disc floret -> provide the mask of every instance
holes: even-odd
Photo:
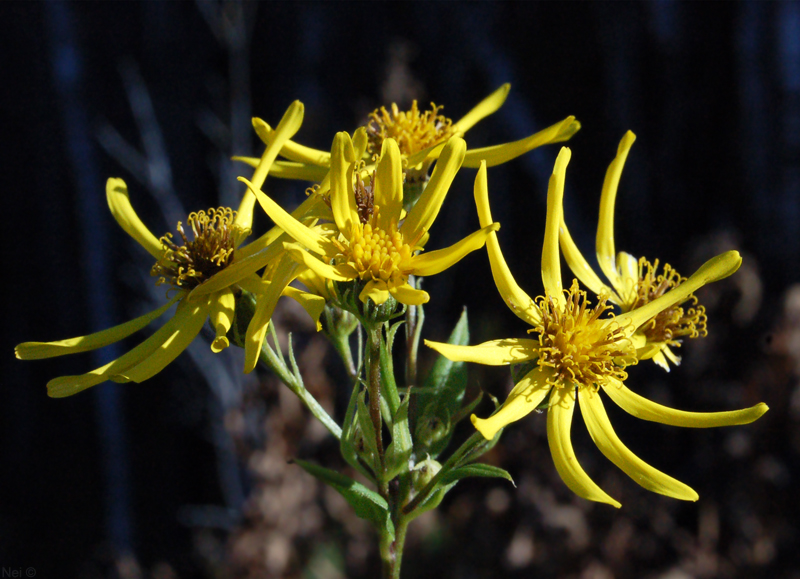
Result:
[[[451,119],[438,113],[443,107],[431,103],[431,109],[423,112],[419,109],[415,99],[409,111],[400,111],[395,102],[391,106],[391,113],[384,106],[370,113],[367,125],[368,147],[370,154],[378,154],[381,150],[384,139],[391,138],[396,141],[402,155],[411,155],[427,148],[446,141],[452,136],[456,134],[456,129]]]

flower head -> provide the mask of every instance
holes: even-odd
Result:
[[[501,407],[487,420],[472,416],[472,423],[486,439],[492,439],[500,430],[544,404],[547,408],[547,430],[550,449],[558,472],[569,488],[586,499],[621,506],[593,482],[578,463],[571,444],[570,431],[576,401],[592,438],[604,455],[638,483],[649,490],[684,500],[697,500],[697,495],[691,488],[648,465],[632,453],[617,437],[606,414],[600,394],[601,390],[626,411],[639,418],[678,426],[705,427],[750,423],[768,410],[763,403],[745,410],[711,413],[698,413],[675,410],[650,401],[629,390],[624,384],[627,378],[626,367],[637,363],[637,353],[643,340],[641,332],[659,314],[679,303],[701,286],[728,276],[737,270],[741,262],[738,252],[730,251],[708,261],[691,277],[639,307],[617,316],[609,314],[608,295],[602,294],[594,306],[574,280],[568,290],[562,289],[559,250],[559,226],[562,221],[562,201],[566,168],[570,155],[569,149],[562,148],[549,184],[545,236],[542,253],[542,276],[545,293],[534,301],[517,285],[505,262],[495,233],[490,234],[486,244],[493,276],[501,296],[513,312],[531,325],[535,338],[495,340],[475,346],[458,346],[426,341],[428,345],[451,360],[497,365],[531,362],[535,364],[514,387]],[[481,225],[491,222],[485,166],[481,166],[476,180],[475,193]]]
[[[617,155],[608,168],[602,190],[596,241],[596,252],[601,269],[611,285],[606,284],[597,276],[572,239],[562,216],[560,243],[567,263],[577,278],[598,295],[607,295],[609,300],[619,306],[623,313],[643,306],[683,283],[687,280],[668,264],[664,264],[660,272],[658,258],[651,262],[643,257],[637,258],[625,252],[616,253],[614,238],[614,208],[620,177],[630,149],[636,137],[629,130],[620,142]],[[681,358],[673,352],[672,348],[680,347],[682,338],[703,337],[707,335],[705,308],[697,303],[697,299],[692,293],[682,300],[663,310],[639,330],[645,342],[639,347],[638,359],[650,359],[669,372],[668,360],[677,366]]]

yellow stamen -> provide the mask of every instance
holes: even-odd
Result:
[[[406,277],[405,270],[413,255],[413,246],[405,242],[395,223],[391,224],[388,230],[381,229],[377,225],[378,206],[374,206],[374,213],[368,223],[359,223],[354,229],[352,238],[348,243],[336,242],[341,252],[337,260],[341,263],[346,263],[354,267],[360,279],[365,280],[382,280],[387,282],[396,274]]]
[[[437,113],[444,107],[431,103],[431,110],[420,112],[415,99],[409,111],[400,111],[395,103],[391,104],[391,114],[384,106],[370,114],[370,119],[366,127],[369,141],[368,150],[372,155],[380,153],[384,138],[392,138],[396,140],[402,156],[408,156],[445,141],[457,132],[451,120]]]

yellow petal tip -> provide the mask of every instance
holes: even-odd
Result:
[[[479,418],[475,414],[471,414],[470,418],[473,425],[480,434],[487,440],[492,440],[496,434],[499,429],[497,428],[492,428],[487,424],[488,420]]]

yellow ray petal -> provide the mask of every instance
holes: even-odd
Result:
[[[429,294],[423,290],[413,288],[407,283],[396,285],[397,286],[390,286],[389,291],[392,296],[399,302],[408,305],[422,305],[426,303],[430,300]]]
[[[359,218],[354,193],[351,164],[355,161],[353,146],[350,136],[345,132],[340,132],[335,135],[332,147],[331,169],[330,173],[331,187],[331,207],[336,224],[339,229],[348,239],[352,237],[353,225],[359,222]]]
[[[562,292],[559,247],[559,229],[563,219],[563,198],[566,168],[571,157],[571,150],[563,146],[556,160],[553,172],[548,184],[547,209],[544,242],[542,252],[542,277],[545,293],[555,299],[562,305],[566,302]]]
[[[604,294],[608,296],[611,301],[619,305],[622,301],[615,291],[605,284],[600,279],[588,263],[574,242],[563,219],[562,213],[562,221],[559,234],[559,239],[562,252],[569,268],[577,278],[581,282],[593,292],[598,295]]]
[[[316,181],[320,181],[327,175],[329,168],[290,161],[286,161],[276,160],[271,167],[269,173],[270,177],[295,180]],[[231,160],[244,163],[254,168],[258,166],[261,158],[242,156],[232,156]]]
[[[474,427],[488,440],[493,439],[497,432],[509,424],[522,418],[537,408],[551,389],[551,385],[545,381],[553,373],[538,367],[528,373],[512,390],[507,399],[496,413],[486,419],[482,419],[473,414],[471,420]]]
[[[276,242],[257,253],[236,261],[200,285],[193,289],[188,298],[190,300],[219,291],[236,283],[259,270],[278,257],[284,250],[279,238]],[[292,240],[289,236],[285,235],[286,242]]]
[[[299,144],[288,139],[280,154],[291,161],[323,167],[330,167],[330,152],[311,148]],[[254,128],[260,139],[265,143],[269,143],[272,136],[275,131],[265,122],[262,119],[254,118],[253,123]]]
[[[588,392],[579,392],[580,409],[591,437],[603,454],[612,462],[636,482],[647,490],[681,500],[696,501],[699,497],[697,493],[688,486],[658,470],[644,462],[625,446],[616,434],[610,422],[598,393]]]
[[[118,178],[109,178],[106,187],[107,201],[111,212],[118,224],[146,250],[158,260],[162,257],[164,252],[162,244],[142,222],[131,206],[127,186],[123,180]]]
[[[354,153],[354,160],[360,160],[363,158],[369,143],[366,127],[362,126],[355,130],[352,138]]]
[[[254,188],[261,189],[274,162],[286,143],[301,127],[304,115],[304,105],[297,99],[287,109],[278,125],[277,129],[270,134],[270,138],[263,140],[267,146],[252,176],[251,181]],[[246,191],[240,204],[234,224],[243,229],[252,229],[253,213],[255,198],[250,191]],[[254,117],[253,124],[258,135],[262,136],[259,132],[259,124],[264,122]]]
[[[381,154],[376,171],[376,182],[374,190],[374,200],[380,209],[378,215],[378,224],[381,229],[388,231],[392,222],[396,225],[400,220],[401,213],[403,206],[403,173],[401,156],[398,145],[394,139],[388,138],[383,140]]]
[[[114,373],[114,377],[122,378],[126,381],[141,382],[150,378],[162,370],[177,357],[180,353],[184,351],[201,330],[208,316],[210,309],[210,300],[207,299],[201,302],[193,304],[181,304],[186,306],[186,315],[181,325],[151,354],[131,367],[120,372]]]
[[[611,497],[592,481],[579,464],[571,443],[570,431],[575,402],[572,388],[562,387],[553,390],[551,394],[547,420],[547,432],[549,445],[556,469],[564,482],[575,493],[585,499],[609,504],[617,508],[621,507],[620,503]]]
[[[321,325],[319,319],[324,309],[327,300],[323,297],[300,290],[291,286],[288,286],[283,290],[282,295],[290,297],[299,303],[314,321],[316,323],[317,331],[321,331]]]
[[[634,256],[625,252],[618,252],[616,259],[616,267],[617,275],[615,288],[621,300],[620,305],[623,312],[628,311],[635,305],[638,300],[638,293],[637,288],[639,280],[639,260]]]
[[[619,276],[615,261],[614,222],[614,213],[615,201],[622,171],[630,149],[636,138],[632,132],[628,131],[623,137],[618,147],[617,155],[608,167],[603,184],[601,196],[599,218],[596,239],[596,252],[601,269],[618,292],[622,293]]]
[[[487,166],[492,167],[509,161],[543,145],[566,141],[578,131],[582,125],[571,116],[545,129],[518,141],[488,147],[473,149],[469,149],[466,153],[463,166],[469,168],[477,168],[482,160],[486,160]]]
[[[505,83],[479,103],[463,117],[455,123],[457,130],[462,134],[466,132],[482,119],[494,113],[504,104],[510,89],[510,83]]]
[[[453,136],[446,144],[439,159],[436,164],[430,180],[417,202],[408,214],[400,229],[400,231],[406,239],[415,239],[421,232],[429,230],[439,212],[444,199],[453,180],[462,163],[466,148],[466,142],[462,139]]]
[[[285,250],[294,261],[304,265],[322,277],[336,281],[347,281],[356,277],[355,270],[350,266],[343,264],[332,266],[316,258],[308,252],[294,244],[285,243],[283,246]]]
[[[428,276],[438,274],[456,263],[471,252],[481,248],[486,242],[487,237],[492,233],[500,229],[500,223],[493,223],[469,235],[450,247],[413,256],[410,263],[415,275]]]
[[[256,196],[263,209],[276,224],[293,238],[312,251],[321,255],[326,255],[329,251],[335,256],[335,250],[329,241],[296,219],[282,208],[259,189],[254,189],[252,183],[242,177],[237,178],[247,185]]]
[[[366,303],[368,299],[371,299],[374,303],[379,305],[384,303],[390,296],[387,283],[382,280],[370,280],[365,286],[359,294],[359,298],[362,302]]]
[[[634,393],[619,381],[613,381],[603,386],[604,390],[614,402],[630,414],[641,419],[669,425],[694,428],[702,428],[748,424],[755,421],[768,411],[768,406],[762,402],[750,408],[734,411],[712,412],[690,412],[673,409],[659,404]]]
[[[27,360],[42,359],[89,351],[115,343],[131,335],[162,315],[176,302],[186,295],[182,291],[161,307],[140,317],[114,327],[88,335],[64,340],[49,342],[25,342],[15,347],[15,354],[18,359]]]
[[[211,350],[216,353],[221,351],[229,346],[229,342],[226,336],[232,324],[235,311],[235,296],[230,288],[226,288],[210,298],[211,309],[209,318],[212,326],[215,330],[216,336],[211,345]]]
[[[709,260],[704,264],[691,276],[677,287],[658,298],[640,307],[615,317],[620,326],[628,326],[628,332],[632,333],[642,325],[659,313],[675,304],[682,302],[701,287],[709,283],[723,279],[734,273],[741,265],[741,257],[737,251],[728,251]]]
[[[668,363],[663,353],[658,349],[655,354],[650,357],[653,361],[655,363],[667,372],[670,372],[670,368]],[[636,356],[641,360],[646,358],[640,356],[638,350]]]
[[[502,253],[496,233],[492,233],[487,237],[486,246],[494,281],[503,300],[513,313],[531,325],[537,325],[541,323],[541,314],[538,308],[528,294],[518,286],[509,269]],[[489,204],[487,171],[485,163],[482,163],[475,180],[474,189],[474,196],[478,212],[481,227],[486,227],[492,223],[492,217]]]
[[[437,351],[449,360],[458,361],[473,362],[488,365],[504,365],[522,362],[534,359],[538,356],[539,344],[538,340],[519,338],[511,338],[488,341],[478,345],[470,346],[461,346],[425,340],[425,345]]]

